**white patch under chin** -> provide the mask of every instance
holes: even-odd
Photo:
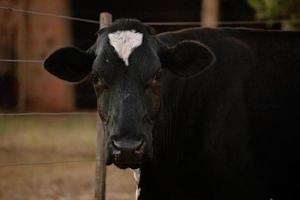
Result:
[[[132,170],[133,174],[135,180],[137,185],[139,184],[140,176],[140,169],[139,168],[137,169]]]
[[[136,189],[136,198],[137,200],[140,194],[140,190],[141,190],[138,186],[140,179],[140,169],[134,169],[136,170],[131,170],[133,171],[133,175],[137,185],[135,186],[137,186]]]
[[[136,190],[136,200],[138,200],[141,190],[142,189],[138,188]]]
[[[128,60],[130,55],[134,50],[136,48],[142,44],[143,38],[143,34],[135,31],[136,30],[125,30],[123,31],[118,31],[108,34],[109,41],[110,43],[114,48],[119,57],[124,61],[126,66],[130,65]]]

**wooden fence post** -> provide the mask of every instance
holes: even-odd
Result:
[[[110,13],[106,12],[102,12],[101,14],[100,12],[100,29],[104,28],[108,26],[112,23],[112,15]]]
[[[219,0],[202,0],[202,4],[201,15],[202,25],[205,27],[217,27],[218,25],[219,12],[220,2]]]
[[[97,144],[96,151],[96,173],[95,194],[95,200],[105,200],[105,192],[106,186],[105,188],[106,178],[106,174],[105,153],[105,143],[106,139],[101,120],[98,114],[97,115],[97,139],[96,146]],[[100,29],[104,28],[108,26],[112,23],[112,16],[110,13],[104,12],[105,13],[100,13]]]

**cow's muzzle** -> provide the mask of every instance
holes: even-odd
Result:
[[[142,164],[145,146],[145,142],[142,140],[132,141],[124,140],[126,141],[118,140],[112,140],[111,143],[111,158],[113,163],[118,167],[123,169],[126,168],[134,168],[132,169],[138,168]]]

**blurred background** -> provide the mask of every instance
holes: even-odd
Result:
[[[87,79],[77,84],[71,84],[60,80],[46,73],[42,66],[42,62],[48,54],[60,47],[71,45],[84,49],[88,48],[94,43],[99,26],[98,22],[100,12],[111,12],[113,19],[124,18],[135,18],[153,25],[157,33],[191,27],[201,26],[212,27],[243,27],[269,29],[296,30],[300,28],[300,0],[153,0],[149,1],[135,0],[120,1],[116,0],[91,0],[87,1],[73,0],[0,0],[0,199],[93,199],[94,194],[96,133],[96,101],[92,86]],[[133,179],[129,171],[109,167],[107,181],[107,200],[126,199],[134,199],[135,188]],[[92,21],[75,20],[69,16]]]

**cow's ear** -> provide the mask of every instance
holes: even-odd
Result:
[[[184,41],[179,43],[175,46],[170,48],[165,47],[162,51],[160,55],[160,59],[162,64],[162,68],[166,68],[172,72],[176,75],[183,78],[190,78],[196,76],[200,74],[207,69],[213,64],[215,60],[215,56],[213,52],[206,46],[196,41]]]
[[[47,71],[61,79],[71,82],[76,82],[81,80],[85,77],[90,73],[95,56],[93,53],[90,53],[86,52],[74,47],[66,47],[57,50],[50,55],[44,62],[44,67]]]

